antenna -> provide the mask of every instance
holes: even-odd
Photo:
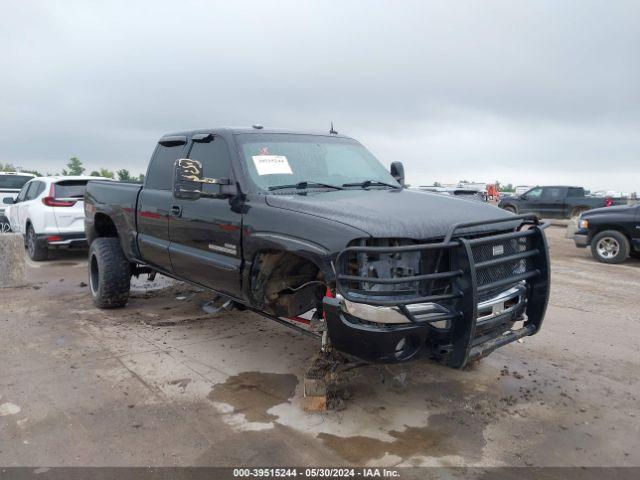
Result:
[[[332,134],[338,134],[338,132],[334,129],[333,122],[331,122],[331,125],[329,133]]]

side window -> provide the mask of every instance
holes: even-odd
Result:
[[[38,186],[35,192],[35,194],[34,198],[36,198],[41,195],[44,191],[46,187],[46,185],[44,182],[38,181]]]
[[[169,146],[158,145],[150,164],[147,175],[145,184],[145,188],[149,189],[166,190],[172,190],[172,185],[175,160],[181,157],[184,145]]]
[[[24,201],[26,197],[26,194],[31,184],[31,183],[35,183],[33,182],[29,183],[27,183],[23,186],[18,195],[16,199],[16,203]]]
[[[190,159],[197,160],[202,163],[204,177],[218,179],[231,177],[231,161],[228,149],[225,141],[220,136],[213,136],[211,141],[205,142],[193,142],[189,155]],[[202,184],[202,191],[209,193],[219,193],[220,189],[219,185]]]
[[[38,187],[41,182],[36,181],[29,183],[29,187],[26,193],[25,201],[33,200],[37,197],[37,193]]]
[[[544,188],[543,191],[542,197],[552,200],[557,200],[563,198],[563,189],[561,188]]]
[[[530,190],[525,194],[527,198],[532,199],[536,199],[540,197],[542,193],[542,189],[543,188],[539,187]]]
[[[581,188],[577,188],[573,187],[575,188],[569,188],[568,191],[568,197],[584,197],[584,190]]]

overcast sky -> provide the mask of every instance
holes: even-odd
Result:
[[[103,167],[143,172],[156,141],[164,132],[226,125],[247,126],[256,123],[279,128],[327,130],[332,120],[337,130],[361,140],[384,164],[403,160],[409,182],[416,184],[469,180],[523,184],[582,184],[592,189],[640,190],[640,1],[400,1],[244,1],[198,2],[130,1],[117,2],[1,0],[0,25],[0,161],[45,171],[59,171],[70,156],[79,156],[89,170]]]

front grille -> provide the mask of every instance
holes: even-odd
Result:
[[[443,241],[426,243],[409,240],[387,239],[364,239],[340,252],[336,260],[336,271],[337,289],[346,299],[354,302],[383,306],[399,306],[417,303],[434,302],[454,308],[472,283],[477,290],[477,299],[481,301],[537,274],[536,263],[541,251],[534,247],[541,232],[538,227],[525,229],[524,226],[533,227],[538,224],[525,220],[514,230],[495,230],[491,233],[454,236],[458,227],[454,227]],[[510,221],[504,218],[494,223]]]
[[[522,237],[509,239],[477,245],[472,248],[473,258],[475,265],[479,264],[503,257],[511,256],[532,250],[532,246],[531,237]],[[533,269],[533,262],[532,257],[527,257],[478,269],[476,271],[477,282],[479,286],[485,286],[510,277],[523,274]],[[501,286],[496,289],[487,290],[480,298],[490,297],[494,293],[505,288],[505,286]]]

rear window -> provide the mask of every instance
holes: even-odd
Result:
[[[27,182],[34,177],[29,176],[17,175],[0,175],[0,188],[13,189],[21,189]]]
[[[55,184],[55,198],[82,198],[84,195],[88,181],[89,180],[69,180],[67,181],[62,181]]]

